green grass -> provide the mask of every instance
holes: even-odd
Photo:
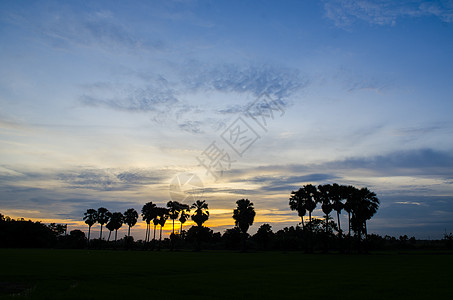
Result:
[[[0,299],[198,299],[294,299],[298,298],[337,299],[448,299],[452,296],[453,272],[453,254],[412,253],[408,254],[384,253],[365,255],[308,254],[291,252],[245,253],[223,252],[177,252],[68,250],[0,249],[1,264],[0,281]]]

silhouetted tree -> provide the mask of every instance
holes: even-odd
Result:
[[[124,223],[128,225],[128,238],[130,238],[130,233],[131,227],[132,227],[137,223],[138,215],[137,211],[133,208],[128,208],[124,213]]]
[[[195,209],[194,213],[191,218],[196,223],[198,227],[202,227],[204,222],[208,220],[209,218],[208,204],[204,201],[198,200],[196,202],[192,204],[192,209]]]
[[[180,211],[181,211],[181,205],[179,202],[175,201],[170,201],[167,203],[167,207],[169,212],[169,217],[172,221],[173,225],[173,229],[172,232],[174,235],[175,227],[174,229],[175,220],[178,219]]]
[[[361,235],[364,234],[366,240],[367,236],[367,230],[366,221],[370,219],[376,213],[379,206],[379,200],[374,192],[372,192],[367,188],[362,188],[356,191],[352,196],[353,200],[352,215],[351,222],[353,230],[355,231],[359,238],[360,241]]]
[[[150,222],[154,219],[156,218],[156,206],[154,203],[150,202],[147,202],[142,208],[142,217],[144,221],[145,221],[147,225],[145,233],[145,242],[149,242],[150,230]]]
[[[309,223],[311,223],[312,219],[312,213],[316,206],[319,201],[319,193],[316,187],[311,184],[309,184],[304,186],[297,191],[292,193],[294,193],[294,197],[297,197],[298,201],[302,201],[302,207],[304,207],[309,213]],[[310,251],[314,250],[313,249],[312,240],[312,228],[308,226],[310,235]]]
[[[121,228],[124,221],[124,218],[122,213],[120,212],[115,212],[111,214],[110,223],[112,223],[115,231],[115,243],[117,240],[117,230]]]
[[[186,204],[181,204],[181,212],[179,220],[181,225],[180,232],[182,235],[183,225],[186,221],[187,221],[190,216],[190,206]]]
[[[98,209],[97,214],[97,220],[100,225],[101,225],[100,234],[100,240],[102,240],[102,231],[103,225],[107,223],[109,221],[111,214],[106,208],[102,207]]]
[[[157,209],[157,214],[159,222],[158,222],[160,226],[160,237],[159,242],[161,242],[162,236],[162,230],[166,222],[166,221],[169,217],[169,210],[165,208],[160,207],[158,208]]]
[[[304,220],[303,217],[305,216],[307,209],[306,211],[304,199],[301,198],[301,193],[295,192],[297,191],[292,191],[291,194],[291,198],[289,198],[289,205],[291,210],[295,210],[298,212],[298,216],[302,218],[301,219],[302,227],[305,228]]]
[[[110,219],[108,223],[107,221],[106,227],[109,231],[109,233],[108,237],[107,242],[109,242],[111,235],[111,233],[115,230],[115,226],[111,219]]]
[[[351,215],[353,208],[355,205],[354,201],[356,200],[356,196],[355,198],[354,195],[358,190],[354,186],[348,185],[350,186],[343,186],[342,189],[342,194],[344,198],[346,201],[343,206],[344,210],[348,213],[348,235],[350,238],[351,234],[351,228],[352,230],[351,221]]]
[[[98,215],[96,210],[94,209],[88,209],[87,212],[84,213],[84,215],[83,219],[88,226],[89,226],[88,237],[88,242],[90,239],[90,235],[91,227],[96,223],[98,219]]]
[[[331,188],[332,192],[331,197],[333,210],[337,213],[337,226],[338,224],[340,239],[342,234],[342,233],[340,221],[340,217],[339,217],[344,206],[342,199],[346,199],[345,190],[345,186],[341,186],[336,183],[334,183]]]
[[[257,232],[254,236],[255,239],[262,245],[263,249],[266,249],[269,243],[269,242],[272,238],[273,237],[272,226],[268,224],[262,224],[259,228]]]
[[[240,228],[243,233],[243,247],[245,251],[247,232],[250,226],[253,225],[254,218],[256,214],[255,209],[254,211],[253,203],[247,199],[241,199],[236,201],[237,207],[233,212],[233,216],[232,216],[235,221],[235,225]]]
[[[333,194],[332,187],[330,184],[318,185],[319,197],[322,204],[321,208],[325,215],[326,222],[325,224],[326,228],[325,229],[327,235],[328,229],[328,221],[330,213],[331,212],[333,208],[332,202]]]

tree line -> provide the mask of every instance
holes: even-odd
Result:
[[[384,244],[401,246],[414,244],[415,239],[403,236],[398,239],[390,237],[381,237],[377,235],[368,235],[366,222],[373,217],[379,208],[379,200],[375,193],[366,188],[359,188],[334,183],[315,186],[311,184],[305,185],[290,194],[289,201],[289,208],[297,213],[301,220],[299,224],[273,232],[270,224],[262,224],[254,235],[248,235],[248,229],[253,225],[256,214],[253,203],[247,199],[237,200],[232,216],[235,222],[235,227],[227,229],[223,234],[214,232],[203,224],[210,218],[208,203],[204,200],[198,200],[190,205],[174,201],[168,201],[165,207],[161,207],[150,201],[142,206],[141,215],[132,207],[123,212],[110,212],[107,208],[89,209],[84,213],[83,219],[88,226],[88,238],[81,230],[74,230],[67,234],[65,225],[57,224],[44,225],[39,222],[20,220],[13,220],[0,214],[0,246],[37,247],[50,247],[55,246],[73,248],[94,247],[118,247],[154,249],[167,248],[171,249],[192,247],[198,249],[205,247],[215,249],[275,249],[304,250],[308,252],[333,250],[350,251],[353,246],[360,250],[363,239],[365,244],[375,248]],[[140,216],[146,224],[145,236],[144,240],[134,241],[130,231],[137,223]],[[168,220],[172,222],[172,231],[169,238],[162,238],[162,230]],[[343,211],[347,213],[347,230],[345,235],[339,218]],[[99,239],[91,239],[91,229],[96,223],[100,225]],[[118,240],[118,231],[124,225],[128,227],[127,235]],[[324,214],[322,218],[312,217],[313,211],[319,207]],[[196,224],[184,231],[184,225],[190,219]],[[104,241],[103,236],[104,227],[109,231],[108,238]],[[444,239],[451,245],[451,234]],[[114,231],[114,238],[111,242],[111,236]]]

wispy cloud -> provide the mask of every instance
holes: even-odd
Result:
[[[307,85],[309,81],[301,77],[300,73],[297,69],[283,68],[279,68],[268,65],[249,65],[243,66],[231,64],[209,65],[207,66],[197,62],[192,62],[185,70],[183,76],[183,80],[189,89],[209,91],[214,90],[224,92],[249,93],[258,96],[264,93],[281,98],[291,95],[294,91]]]
[[[358,1],[336,0],[329,1],[324,1],[324,5],[326,12],[326,16],[334,22],[336,26],[343,27],[348,27],[358,20],[372,24],[379,25],[394,25],[399,18],[411,17],[435,16],[444,22],[453,22],[453,2],[449,0],[433,1],[414,1],[410,0],[404,1],[380,0],[362,0]]]

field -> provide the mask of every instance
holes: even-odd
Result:
[[[0,281],[0,299],[208,299],[303,299],[450,299],[453,294],[453,254],[413,253],[375,253],[367,255],[311,254],[292,252],[237,253],[233,252],[174,252],[77,250],[0,249],[1,264]]]

